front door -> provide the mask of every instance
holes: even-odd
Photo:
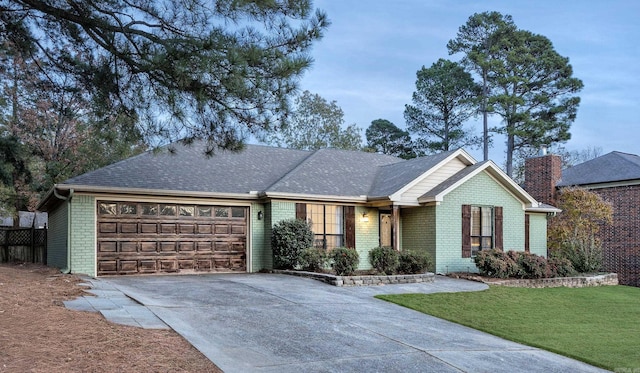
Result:
[[[391,213],[380,213],[379,230],[380,228],[380,247],[393,247],[393,221]]]

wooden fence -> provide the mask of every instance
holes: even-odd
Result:
[[[0,227],[0,262],[27,262],[47,264],[47,229],[27,228],[14,228]]]

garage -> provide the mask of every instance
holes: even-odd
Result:
[[[247,222],[248,208],[241,206],[219,206],[190,204],[113,201],[97,201],[97,275],[119,275],[165,273],[227,272],[247,272]]]

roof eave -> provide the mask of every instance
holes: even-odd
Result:
[[[69,190],[73,189],[76,193],[80,192],[89,193],[114,194],[139,195],[164,196],[175,197],[217,198],[252,200],[259,199],[259,193],[254,191],[246,193],[203,192],[199,191],[168,190],[160,189],[135,188],[125,187],[110,187],[83,185],[60,184],[55,186],[59,190]]]
[[[260,193],[260,197],[264,198],[277,199],[300,200],[316,201],[325,202],[334,202],[357,203],[365,203],[368,201],[368,197],[366,195],[354,196],[327,195],[311,194],[299,193],[277,192],[263,192],[265,193]]]

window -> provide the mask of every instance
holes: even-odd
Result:
[[[342,206],[326,205],[306,204],[306,218],[311,224],[312,230],[315,235],[315,247],[322,248],[329,250],[338,247],[344,246],[344,215]]]
[[[469,258],[476,255],[479,250],[496,248],[503,249],[503,228],[502,230],[503,210],[501,206],[480,206],[462,205],[462,258]]]
[[[475,256],[479,250],[488,249],[493,249],[493,208],[489,207],[471,206],[471,255]]]

